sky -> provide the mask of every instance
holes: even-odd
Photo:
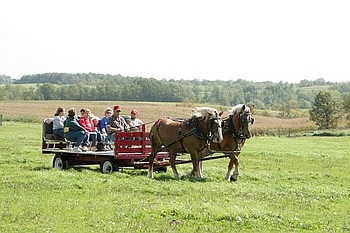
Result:
[[[227,0],[210,1],[206,0],[102,0],[98,1],[86,0],[62,0],[58,1],[38,0],[0,0],[0,73],[18,79],[25,75],[48,73],[95,73],[161,79],[235,80],[240,79],[256,82],[265,81],[297,83],[301,80],[315,80],[323,77],[326,81],[343,82],[350,81],[350,1],[344,0],[250,0],[245,1]]]

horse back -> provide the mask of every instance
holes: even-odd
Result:
[[[152,143],[152,147],[156,150],[160,148],[162,145],[166,146],[168,150],[172,153],[180,153],[197,151],[199,149],[196,147],[203,147],[202,144],[203,144],[202,140],[197,138],[194,134],[188,134],[193,128],[188,121],[175,121],[171,119],[167,118],[160,118],[152,127],[150,133],[150,138]]]

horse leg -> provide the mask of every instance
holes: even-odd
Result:
[[[229,156],[230,160],[228,166],[227,175],[226,173],[225,179],[228,181],[230,181],[232,168],[233,168],[234,160],[234,155],[232,154]]]
[[[202,178],[203,176],[203,162],[201,161],[199,161],[199,169],[201,176]],[[194,169],[192,169],[191,172],[190,172],[184,177],[186,178],[193,177],[195,174]]]
[[[203,178],[203,165],[202,161],[199,161],[198,164],[200,177]]]
[[[200,170],[199,161],[196,159],[192,159],[193,168],[195,176],[197,179],[203,178],[202,174]]]
[[[192,169],[191,172],[190,172],[183,177],[188,178],[194,176],[194,169]]]
[[[170,163],[175,179],[179,180],[180,178],[176,168],[176,153],[175,155],[171,154],[170,157]]]
[[[234,155],[235,160],[234,158],[234,160],[235,168],[233,173],[232,178],[233,181],[237,181],[239,174],[239,159],[238,157],[239,153],[238,155]]]
[[[225,179],[229,181],[237,181],[239,174],[239,162],[238,155],[234,154],[233,153],[230,157],[230,162],[229,162],[227,174],[226,173]],[[232,167],[233,169],[233,164],[235,165],[235,169],[233,173],[233,175],[231,175]]]
[[[150,178],[154,178],[153,171],[154,160],[155,156],[154,152],[152,152],[149,158],[149,162],[148,175],[146,175]]]

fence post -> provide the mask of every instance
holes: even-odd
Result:
[[[280,137],[280,128],[278,128],[278,137]]]
[[[2,114],[0,114],[0,126],[2,126]]]

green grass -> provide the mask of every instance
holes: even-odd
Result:
[[[120,172],[107,175],[100,173],[98,166],[77,167],[62,171],[52,169],[53,155],[41,154],[41,125],[4,122],[0,129],[0,232],[229,232],[350,232],[350,196],[349,157],[350,137],[300,137],[296,138],[256,137],[248,140],[240,157],[240,176],[236,183],[224,181],[228,159],[213,160],[204,162],[204,180],[199,181],[192,179],[175,181],[170,167],[166,173],[156,173],[154,179],[148,179],[146,170],[135,170],[127,168]],[[192,169],[190,164],[177,165],[180,175],[184,175]],[[179,224],[171,224],[174,219]]]

